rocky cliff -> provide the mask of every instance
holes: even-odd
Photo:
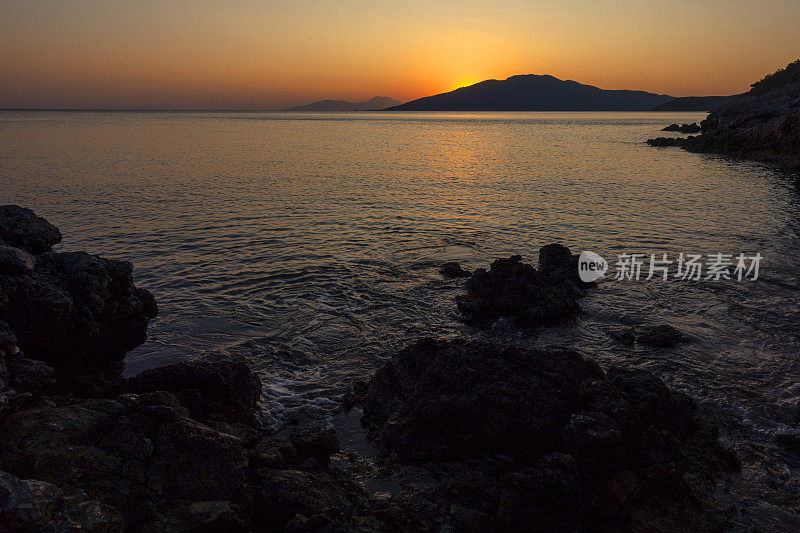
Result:
[[[648,140],[649,144],[656,146],[678,146],[690,151],[722,153],[744,158],[779,163],[787,169],[800,170],[800,61],[797,61],[753,84],[750,91],[729,101],[709,114],[701,124],[701,135],[684,138],[662,137]]]

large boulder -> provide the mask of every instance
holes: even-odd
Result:
[[[80,531],[102,533],[123,532],[123,519],[116,510],[95,500],[91,500],[83,494],[68,495],[54,485],[36,480],[22,479],[0,470],[0,531]]]
[[[540,326],[565,320],[577,314],[580,309],[577,301],[583,294],[583,290],[587,285],[579,280],[577,258],[563,245],[551,244],[541,248],[539,254],[539,269],[522,262],[521,256],[516,255],[506,259],[495,260],[488,271],[484,269],[476,269],[466,283],[467,293],[457,297],[457,305],[469,320],[480,325],[486,325],[501,317],[513,319],[518,326],[525,327]]]
[[[45,219],[37,215],[29,209],[14,205],[2,205],[0,209],[0,243],[22,249],[31,254],[36,255],[50,251],[52,246],[61,242],[62,236],[58,228],[51,224]]]
[[[19,347],[27,357],[44,361],[55,369],[62,376],[95,374],[110,369],[112,374],[119,374],[125,353],[145,341],[148,321],[157,315],[155,300],[147,291],[134,286],[132,276],[133,266],[126,261],[110,260],[80,252],[40,254],[33,270],[24,273],[0,275],[0,319],[10,325],[16,335]]]
[[[221,414],[227,418],[234,417],[239,420],[252,418],[255,413],[262,390],[261,381],[242,357],[221,353],[212,353],[201,357],[174,364],[147,370],[128,380],[125,386],[127,390],[138,393],[162,390],[174,393],[191,405],[194,417],[202,419]],[[188,402],[193,397],[195,402]]]
[[[581,383],[602,376],[601,368],[570,351],[555,351],[544,354],[525,352],[515,348],[474,342],[443,342],[425,339],[403,349],[377,372],[370,382],[363,406],[365,422],[373,440],[397,453],[405,461],[464,460],[502,453],[511,456],[525,458],[535,457],[556,445],[579,397]]]
[[[173,396],[163,393],[146,395],[125,395],[115,399],[88,400],[59,407],[47,404],[17,411],[7,416],[0,425],[0,464],[19,475],[51,483],[66,491],[84,491],[121,512],[127,526],[135,530],[156,520],[155,509],[187,500],[227,500],[240,497],[245,475],[245,450],[238,438],[217,431],[187,417],[186,411]]]
[[[419,465],[437,480],[429,494],[432,506],[461,509],[459,516],[495,516],[486,527],[493,530],[636,530],[650,527],[705,529],[715,524],[719,513],[710,498],[716,476],[737,468],[736,458],[719,444],[715,430],[702,423],[690,398],[669,390],[660,380],[648,372],[619,369],[603,370],[569,349],[529,350],[474,341],[425,339],[400,351],[374,375],[361,402],[369,438],[402,463]]]

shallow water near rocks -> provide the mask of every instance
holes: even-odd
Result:
[[[161,308],[147,343],[128,355],[127,374],[212,350],[238,351],[248,357],[263,379],[265,419],[273,429],[311,420],[331,420],[341,392],[352,380],[366,377],[398,348],[422,336],[475,336],[532,345],[571,345],[604,365],[644,367],[699,400],[723,425],[723,436],[746,453],[745,490],[789,510],[797,510],[798,462],[770,444],[776,432],[795,431],[800,384],[798,324],[800,203],[793,179],[765,165],[645,145],[665,124],[699,121],[704,114],[642,113],[354,113],[350,114],[1,112],[0,117],[0,201],[28,206],[58,225],[65,237],[60,250],[82,250],[134,262],[137,283],[153,292]],[[757,282],[603,281],[580,302],[585,313],[569,325],[522,332],[501,321],[481,332],[462,324],[453,300],[464,280],[443,280],[436,270],[442,262],[457,261],[469,268],[485,267],[492,259],[517,253],[535,264],[540,245],[559,241],[575,251],[592,250],[613,263],[618,253],[762,253],[761,273]],[[622,345],[607,335],[609,327],[670,323],[686,333],[691,341],[669,349]],[[776,471],[787,477],[774,487]]]

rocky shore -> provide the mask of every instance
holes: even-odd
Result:
[[[713,111],[700,123],[700,135],[685,137],[660,137],[646,140],[652,146],[677,146],[692,152],[712,153],[722,153],[744,158],[762,161],[775,162],[790,170],[800,170],[800,61],[797,61],[753,84],[750,91],[732,99]],[[687,132],[679,127],[676,131]]]
[[[511,319],[519,327],[532,327],[556,323],[574,317],[580,309],[577,301],[591,285],[580,280],[578,274],[578,257],[574,255],[564,245],[550,244],[539,249],[539,266],[538,270],[531,265],[523,263],[521,256],[516,255],[506,259],[496,259],[488,270],[477,268],[466,283],[467,293],[456,298],[457,305],[469,322],[479,325],[487,325],[499,318]]]
[[[720,445],[715,429],[698,418],[692,399],[671,391],[651,373],[615,368],[605,370],[578,353],[561,348],[530,350],[478,341],[422,339],[400,351],[367,380],[354,384],[343,407],[363,409],[362,425],[379,455],[372,464],[352,453],[342,454],[334,429],[303,426],[268,435],[260,425],[261,382],[243,357],[215,353],[122,378],[125,353],[145,340],[148,322],[158,314],[153,295],[133,284],[132,265],[79,252],[53,252],[62,237],[58,229],[25,208],[0,207],[0,531],[273,531],[550,530],[567,531],[720,530],[727,517],[711,495],[719,480],[739,467],[737,458]],[[583,291],[570,250],[555,244],[541,249],[538,269],[513,256],[471,273],[450,265],[444,272],[465,279],[466,294],[457,301],[468,320],[477,325],[505,316],[524,326],[539,326],[574,316]],[[365,477],[393,485],[391,492],[370,490]]]

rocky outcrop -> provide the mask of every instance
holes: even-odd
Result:
[[[107,387],[109,379],[119,375],[125,352],[145,341],[147,322],[158,314],[155,301],[150,293],[133,285],[132,265],[124,261],[110,260],[80,252],[53,253],[50,247],[61,241],[61,233],[51,224],[28,209],[10,205],[0,207],[0,263],[0,320],[6,323],[15,336],[15,342],[27,358],[44,362],[58,373],[64,386],[68,381],[83,388],[96,389]]]
[[[6,472],[0,471],[0,531],[74,531],[99,532],[121,531],[123,527],[122,518],[116,510],[95,500],[89,499],[85,494],[65,495],[63,491],[54,485],[36,480],[22,479]]]
[[[532,351],[477,342],[423,340],[401,351],[374,375],[362,400],[365,424],[371,438],[388,453],[396,454],[402,464],[417,464],[438,481],[424,493],[432,509],[458,509],[457,517],[480,523],[479,530],[588,530],[707,530],[719,526],[717,510],[709,498],[716,476],[737,468],[736,458],[720,446],[715,432],[696,417],[694,403],[686,396],[668,390],[660,380],[646,372],[612,368],[605,372],[573,351],[561,350]]]
[[[119,512],[127,530],[157,529],[186,530],[201,522],[251,530],[285,526],[288,521],[320,514],[328,525],[342,519],[346,524],[356,507],[352,500],[363,497],[359,490],[337,480],[326,467],[330,455],[338,450],[338,443],[329,431],[307,428],[287,438],[263,437],[251,426],[240,426],[239,420],[254,418],[255,412],[240,412],[226,420],[233,431],[222,431],[191,417],[191,409],[170,393],[164,391],[71,402],[52,399],[7,415],[0,424],[0,468],[49,483],[70,494],[85,493]],[[333,502],[325,486],[340,494]]]
[[[701,127],[697,123],[685,124],[680,124],[674,123],[662,129],[662,131],[668,131],[684,133],[697,133],[701,131]]]
[[[121,377],[125,352],[145,341],[147,322],[157,313],[153,296],[133,284],[131,263],[106,259],[80,252],[54,253],[49,248],[61,238],[57,230],[28,210],[6,205],[0,212],[0,301],[0,529],[40,531],[271,530],[296,529],[333,531],[350,529],[357,511],[364,513],[366,496],[358,486],[329,467],[330,456],[340,449],[334,432],[319,428],[298,428],[287,437],[263,436],[257,415],[262,382],[241,357],[216,353],[148,371],[126,380]]]
[[[125,385],[126,390],[138,393],[165,391],[173,393],[186,405],[190,408],[194,418],[207,420],[215,418],[226,419],[243,414],[249,416],[255,413],[262,386],[260,380],[250,369],[244,359],[222,353],[209,357],[200,358],[145,371],[127,381]]]
[[[731,100],[712,112],[700,123],[701,135],[672,139],[662,138],[648,139],[648,143],[654,146],[679,146],[689,151],[723,153],[754,160],[777,162],[790,169],[800,170],[800,84],[800,60],[780,71],[753,85],[752,90]]]
[[[674,147],[676,146],[683,147],[686,140],[686,138],[674,137],[658,137],[656,138],[651,138],[646,141],[650,146],[659,147]]]
[[[583,296],[583,289],[590,285],[580,281],[578,274],[578,258],[562,245],[550,244],[539,249],[539,269],[522,262],[521,256],[516,255],[506,259],[495,260],[488,271],[484,269],[476,269],[466,283],[467,293],[457,297],[457,305],[469,321],[481,325],[486,325],[501,317],[509,318],[522,327],[532,327],[558,322],[573,317],[580,310],[577,300]]]
[[[42,217],[38,216],[29,209],[14,205],[2,205],[0,209],[0,243],[9,246],[21,249],[31,254],[36,255],[51,251],[52,246],[61,242],[62,236],[59,230]]]

